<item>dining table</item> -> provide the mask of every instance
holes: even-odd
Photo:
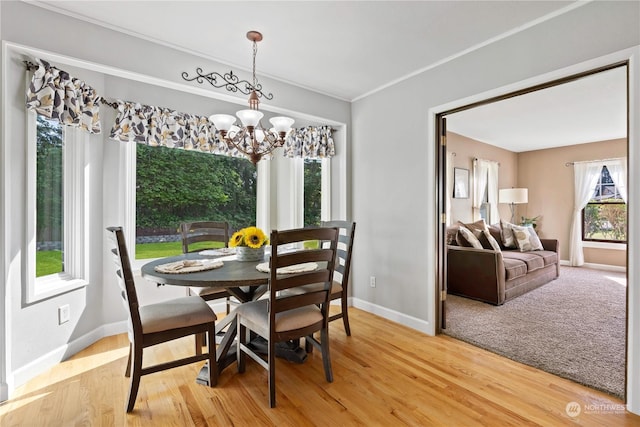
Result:
[[[268,290],[269,273],[258,271],[257,265],[264,262],[264,259],[256,261],[237,261],[234,255],[223,254],[219,256],[204,255],[200,253],[188,253],[154,260],[145,264],[141,268],[142,277],[159,285],[168,285],[188,287],[201,287],[224,288],[240,302],[244,303],[258,299]],[[216,332],[224,331],[216,350],[216,362],[219,375],[222,370],[236,361],[236,349],[233,344],[237,334],[237,323],[235,314],[233,310],[220,321],[216,323]],[[209,262],[216,259],[222,262],[222,266],[216,268],[192,272],[183,272],[177,271],[169,273],[157,271],[156,267],[175,263],[195,261]],[[302,363],[307,356],[303,349],[291,346],[279,347],[275,353],[280,356],[297,363]],[[196,381],[202,384],[208,385],[207,375],[208,363],[201,370]],[[254,345],[263,345],[261,342]]]

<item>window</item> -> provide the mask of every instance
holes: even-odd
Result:
[[[491,222],[489,217],[490,215],[490,205],[488,201],[488,185],[484,189],[482,201],[480,209],[480,215],[481,219],[484,219],[485,223],[490,224]]]
[[[38,114],[37,119],[37,130],[36,151],[37,155],[36,166],[36,278],[64,271],[63,255],[64,251],[63,242],[63,198],[63,137],[62,126],[57,122],[48,120]]]
[[[33,112],[28,111],[27,128],[28,147],[27,152],[28,187],[27,206],[27,234],[26,263],[28,275],[26,299],[28,303],[42,299],[86,285],[87,270],[85,252],[87,237],[85,215],[85,199],[85,146],[89,137],[87,133],[74,128],[64,127],[56,122],[47,120]]]
[[[256,196],[257,174],[256,169],[247,159],[164,147],[152,147],[142,144],[136,145],[136,259],[143,259],[164,257],[182,253],[179,225],[183,222],[203,220],[228,221],[234,230],[256,223]]]
[[[587,241],[622,243],[626,243],[627,237],[627,207],[619,193],[612,179],[606,166],[603,167],[597,183],[592,197],[582,212],[582,240]]]
[[[322,164],[320,160],[304,159],[304,226],[319,226],[321,221],[322,193]]]

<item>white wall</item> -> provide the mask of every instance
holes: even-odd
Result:
[[[353,103],[352,108],[352,178],[354,219],[358,222],[358,234],[353,257],[353,290],[354,304],[430,333],[435,332],[436,282],[436,203],[435,114],[498,94],[533,85],[534,80],[557,78],[601,65],[595,59],[633,47],[636,55],[640,44],[640,2],[593,2],[443,64]],[[633,248],[629,253],[630,336],[629,347],[640,340],[640,281],[633,268],[640,260]],[[637,125],[638,110],[632,110],[638,101],[638,63],[632,71],[632,105],[630,137],[630,183],[640,159],[631,152],[640,141]],[[640,355],[630,352],[629,357],[629,400],[632,410],[640,412],[640,381],[635,370],[640,364]],[[599,62],[615,61],[632,57],[632,53],[624,53]],[[640,200],[637,187],[629,207],[635,212],[634,200]],[[376,289],[369,286],[369,276],[377,276]],[[398,126],[384,127],[378,123],[397,123]],[[634,224],[632,213],[629,223]]]
[[[2,359],[0,377],[5,399],[7,386],[11,388],[105,335],[122,331],[125,312],[113,282],[113,267],[106,253],[105,226],[123,224],[126,201],[123,194],[125,145],[107,139],[115,112],[107,107],[101,108],[103,135],[92,137],[89,155],[91,159],[90,264],[90,284],[86,287],[29,305],[23,303],[25,280],[24,270],[25,228],[25,106],[26,73],[21,61],[29,55],[43,58],[85,80],[107,98],[120,98],[205,115],[223,111],[234,112],[247,104],[245,95],[229,95],[221,89],[210,88],[182,80],[181,73],[198,68],[228,72],[228,66],[118,33],[21,2],[0,2],[1,17],[3,100],[1,160],[1,190],[3,211],[0,233],[2,249],[0,288],[0,307],[6,310],[0,335]],[[289,114],[300,121],[328,124],[344,130],[350,121],[350,103],[261,77],[262,85],[274,94],[274,100],[260,106],[263,111]],[[152,301],[183,294],[183,289],[140,283],[141,301]],[[339,137],[338,151],[342,150],[334,181],[345,192],[346,138]],[[57,307],[69,303],[71,310],[71,321],[58,326]],[[340,201],[347,203],[348,195],[339,195]],[[346,212],[345,205],[335,207]]]

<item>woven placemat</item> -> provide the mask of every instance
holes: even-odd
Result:
[[[236,248],[221,248],[217,249],[211,249],[202,251],[198,253],[199,255],[206,256],[217,256],[232,255],[236,253]]]
[[[222,261],[216,260],[183,260],[155,266],[154,270],[161,273],[170,274],[176,274],[189,273],[209,270],[219,268],[224,265]]]
[[[314,262],[305,263],[284,267],[282,267],[277,270],[277,274],[289,274],[305,272],[313,271],[318,268],[318,264]],[[261,272],[268,273],[270,272],[269,263],[265,262],[266,263],[261,263],[256,266],[256,269]]]

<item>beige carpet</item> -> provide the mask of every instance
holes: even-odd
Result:
[[[560,278],[500,306],[496,306],[452,295],[447,298],[447,325],[446,334],[517,361],[606,392],[622,399],[624,395],[626,320],[626,274],[572,267],[561,267]]]

